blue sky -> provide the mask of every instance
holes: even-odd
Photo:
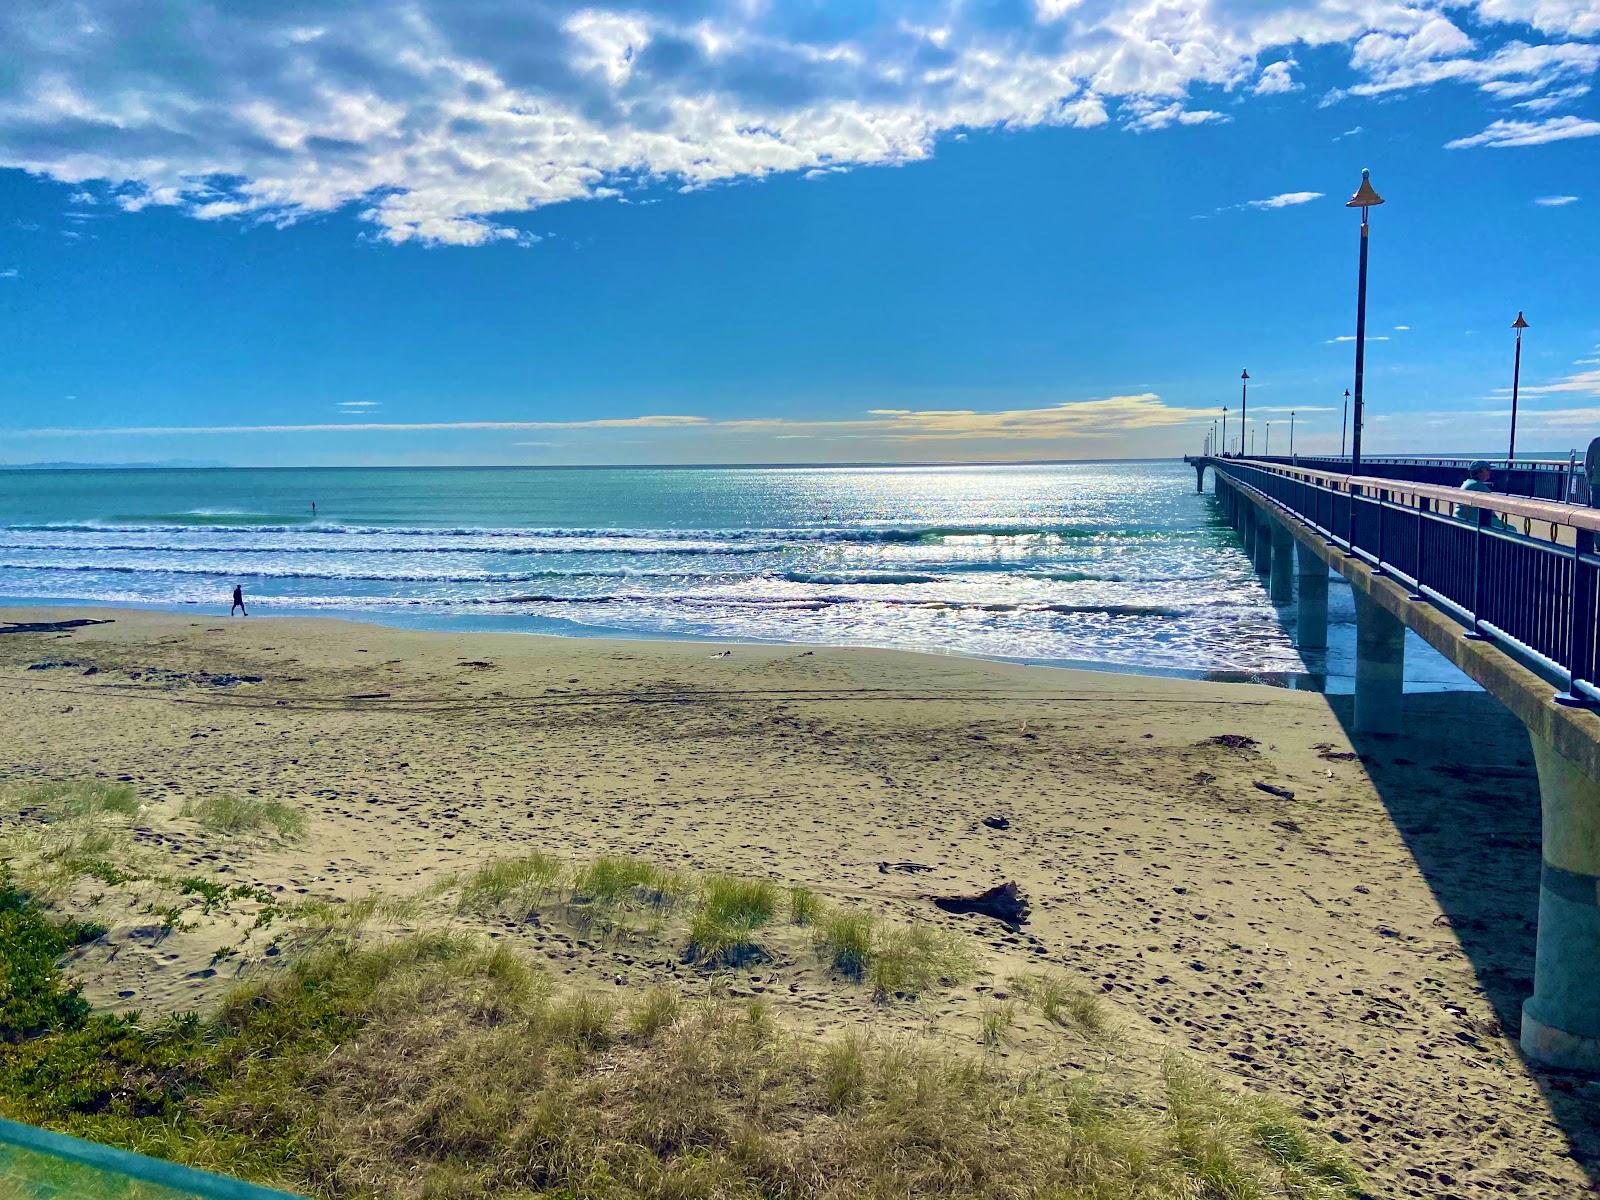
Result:
[[[1600,102],[1600,8],[1591,0],[1479,0],[1474,4],[1065,2],[805,5],[685,0],[614,8],[485,0],[279,4],[244,17],[236,5],[75,2],[10,6],[0,18],[0,443],[0,462],[200,460],[244,464],[1004,460],[1159,455],[1194,449],[1249,367],[1252,412],[1281,447],[1294,408],[1298,449],[1337,449],[1340,396],[1351,374],[1357,216],[1342,206],[1367,166],[1388,202],[1373,213],[1368,452],[1495,450],[1505,443],[1514,315],[1527,310],[1519,447],[1561,453],[1600,434]]]

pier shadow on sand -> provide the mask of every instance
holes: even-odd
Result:
[[[1327,697],[1355,750],[1466,955],[1510,1048],[1519,1043],[1522,1003],[1532,994],[1541,848],[1541,821],[1538,783],[1527,733],[1519,721],[1487,693],[1456,691],[1406,694],[1404,736],[1373,736],[1353,732],[1353,696]],[[1522,1059],[1570,1143],[1572,1156],[1600,1187],[1600,1082],[1548,1070]]]

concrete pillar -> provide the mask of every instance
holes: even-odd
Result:
[[[1542,735],[1529,731],[1541,789],[1543,851],[1533,995],[1523,1006],[1521,1045],[1525,1055],[1539,1063],[1563,1069],[1600,1070],[1600,783],[1563,755]]]
[[[1356,732],[1395,734],[1400,733],[1403,702],[1404,626],[1401,621],[1360,590],[1353,589],[1356,610],[1355,727]]]
[[[1255,569],[1258,574],[1265,575],[1270,574],[1272,563],[1273,529],[1277,523],[1262,510],[1252,506],[1256,527],[1253,555]]]
[[[1293,599],[1294,568],[1293,559],[1295,541],[1287,526],[1283,522],[1274,520],[1271,524],[1271,560],[1270,597],[1274,604],[1287,604]]]
[[[1295,635],[1296,645],[1303,649],[1323,649],[1327,647],[1329,574],[1327,565],[1309,546],[1296,542],[1296,587],[1298,606]]]
[[[1205,466],[1202,462],[1195,465],[1197,481],[1196,484],[1196,494],[1203,494],[1204,490],[1204,480]]]
[[[1257,527],[1255,506],[1241,498],[1240,505],[1240,529],[1244,551],[1247,557],[1254,562]]]

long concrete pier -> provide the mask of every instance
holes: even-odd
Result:
[[[1555,1068],[1600,1071],[1600,718],[1573,666],[1563,681],[1552,658],[1480,616],[1487,538],[1503,573],[1491,585],[1506,590],[1507,545],[1540,562],[1522,587],[1564,578],[1571,593],[1550,607],[1570,627],[1553,635],[1575,661],[1591,662],[1596,633],[1594,537],[1600,528],[1600,512],[1547,502],[1472,494],[1476,508],[1460,519],[1459,490],[1300,470],[1277,463],[1192,458],[1200,484],[1211,468],[1218,502],[1257,571],[1267,578],[1273,602],[1296,606],[1295,642],[1306,650],[1327,646],[1329,570],[1350,582],[1356,606],[1355,732],[1399,737],[1405,733],[1404,632],[1409,628],[1507,707],[1527,727],[1539,781],[1542,811],[1542,866],[1533,994],[1522,1007],[1521,1048],[1530,1059]],[[1471,606],[1426,583],[1423,541],[1453,545],[1453,558],[1435,572],[1471,592]],[[1385,531],[1414,561],[1410,579],[1383,554]],[[1377,553],[1362,545],[1355,524],[1358,505],[1369,528],[1376,507]],[[1531,527],[1535,518],[1549,524],[1551,537],[1542,541],[1511,531]],[[1461,568],[1470,544],[1471,586]],[[1565,577],[1548,567],[1568,561]],[[1342,534],[1337,525],[1340,512],[1348,515]]]

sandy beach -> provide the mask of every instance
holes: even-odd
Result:
[[[1539,848],[1538,794],[1525,734],[1488,696],[1460,693],[1408,696],[1408,737],[1351,744],[1346,698],[1269,688],[1030,667],[889,651],[414,632],[336,621],[124,611],[11,609],[12,623],[92,619],[97,625],[0,635],[0,782],[97,779],[129,783],[148,807],[137,826],[147,851],[292,898],[423,897],[456,872],[533,848],[573,859],[618,851],[681,868],[768,878],[959,932],[981,953],[977,979],[913,1004],[885,1004],[797,958],[714,978],[672,955],[543,923],[478,922],[579,986],[605,988],[663,979],[769,997],[781,1019],[799,1029],[906,1030],[976,1047],[983,1015],[1019,972],[1055,970],[1102,993],[1126,1038],[1150,1062],[1172,1047],[1289,1106],[1344,1145],[1378,1195],[1571,1197],[1593,1191],[1600,1174],[1600,1084],[1538,1073],[1516,1051],[1517,1010],[1530,989]],[[265,939],[203,922],[156,937],[148,916],[128,911],[73,966],[94,1004],[160,1013],[207,1006],[241,973],[272,969]],[[305,813],[303,837],[210,839],[181,818],[185,805],[225,792],[276,799]],[[930,898],[978,891],[1012,880],[1032,905],[1021,927],[939,910]],[[1084,1068],[1088,1059],[1021,1020],[995,1052],[1021,1066]],[[33,817],[9,804],[0,814],[7,839],[26,833]],[[223,933],[241,938],[242,953],[214,960]]]

